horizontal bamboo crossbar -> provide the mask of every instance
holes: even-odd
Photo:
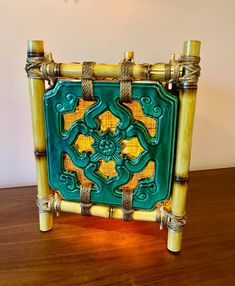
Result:
[[[145,221],[156,222],[160,224],[160,230],[165,226],[177,232],[181,232],[183,227],[186,223],[186,219],[184,215],[182,216],[176,216],[168,207],[163,204],[152,211],[134,210],[132,216],[132,220],[141,221]],[[39,210],[42,214],[55,212],[57,214],[64,212],[82,214],[82,210],[81,203],[79,202],[63,200],[57,192],[52,196],[51,196],[46,199],[39,199],[38,197],[37,203]],[[89,209],[89,215],[107,218],[124,219],[124,213],[122,208],[102,205],[91,205]]]
[[[199,43],[198,41],[188,41],[185,46],[192,46],[197,52],[183,55],[178,59],[176,61],[174,53],[168,63],[144,64],[138,64],[134,63],[134,52],[125,52],[124,61],[132,61],[132,80],[151,80],[155,81],[179,84],[181,88],[191,88],[196,89],[198,78],[200,74],[200,65],[199,67],[200,58],[198,55],[197,50]],[[26,69],[29,78],[37,78],[47,80],[52,84],[59,78],[66,78],[81,79],[82,77],[83,67],[85,63],[55,63],[51,53],[46,55],[36,50],[34,53],[28,52],[28,56],[27,60]],[[121,79],[122,62],[118,64],[98,64],[94,63],[92,67],[92,79]],[[36,46],[37,42],[41,43],[41,41],[30,41],[28,46]]]
[[[91,215],[96,216],[107,218],[122,219],[123,217],[123,213],[121,208],[116,207],[112,207],[101,205],[93,205],[90,209],[90,211]],[[145,221],[149,221],[156,222],[159,209],[155,209],[154,211],[148,212],[138,210],[134,211],[132,216],[133,220]],[[62,200],[61,201],[60,208],[62,212],[66,212],[73,213],[81,214],[81,208],[80,203],[70,201]],[[54,203],[54,207],[56,207],[56,200]]]
[[[134,80],[147,80],[164,81],[169,80],[174,78],[175,69],[175,65],[166,66],[169,64],[162,63],[158,63],[153,65],[147,65],[133,64],[133,76]],[[96,78],[106,78],[119,79],[121,75],[121,64],[94,64],[94,71],[93,76]],[[68,64],[64,63],[60,64],[59,75],[63,77],[77,78],[81,78],[82,72],[82,64]],[[167,68],[169,68],[169,75],[167,75]],[[182,68],[180,72],[182,75]]]
[[[196,88],[199,75],[200,75],[200,68],[199,63],[201,59],[197,56],[193,56],[181,56],[177,61],[173,55],[169,63],[143,64],[132,64],[132,80],[148,80],[171,83],[177,83],[183,88]],[[51,54],[44,56],[39,56],[29,56],[27,60],[26,69],[29,78],[35,78],[47,80],[52,84],[59,78],[66,78],[81,79],[82,77],[83,68],[84,64],[78,63],[55,63]],[[104,79],[108,80],[112,79],[121,80],[122,63],[118,64],[98,64],[94,63],[92,67],[92,79],[97,79],[101,80]]]

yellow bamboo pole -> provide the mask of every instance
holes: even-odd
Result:
[[[29,91],[31,108],[32,122],[35,153],[36,169],[37,178],[38,198],[41,199],[46,199],[51,196],[51,191],[48,184],[47,166],[46,157],[46,144],[45,133],[44,118],[43,101],[43,97],[45,90],[45,84],[43,79],[35,78],[29,76],[28,80],[29,86]],[[43,41],[28,41],[28,58],[39,57],[44,57],[44,48]],[[53,224],[53,218],[52,213],[48,212],[43,212],[42,209],[39,213],[39,223],[41,231],[47,231],[51,229]]]
[[[192,134],[197,89],[196,90],[196,86],[192,87],[188,87],[186,85],[180,87],[179,96],[180,103],[178,123],[177,141],[176,150],[175,177],[173,188],[171,204],[171,209],[174,214],[178,216],[183,216],[185,212],[186,197],[187,193],[190,159],[191,150]],[[182,231],[175,231],[169,228],[168,233],[168,244],[167,246],[170,251],[177,252],[181,250],[182,238]],[[198,57],[200,54],[200,41],[187,41],[184,43],[183,56],[194,56]]]
[[[93,205],[90,209],[90,211],[91,215],[96,216],[107,218],[123,219],[123,212],[121,208],[115,207],[110,208],[109,206],[99,205]],[[152,211],[144,211],[136,210],[134,211],[132,216],[133,220],[143,221],[147,221],[156,222],[157,220],[157,216],[160,210],[156,209]],[[59,209],[60,211],[65,212],[81,214],[81,207],[79,202],[61,200],[59,203]],[[58,206],[58,199],[54,199],[53,203],[53,207],[55,211]]]
[[[153,65],[147,65],[133,64],[133,76],[134,80],[154,80],[162,82],[166,80],[173,79],[174,77],[174,72],[175,66],[173,65],[162,63],[158,63]],[[57,76],[71,78],[81,78],[82,74],[82,64],[74,63],[63,63],[59,64],[59,72],[58,69],[58,65],[52,63],[48,63],[46,68],[48,76]],[[94,70],[93,74],[94,78],[104,79],[107,78],[119,79],[121,74],[121,64],[94,64]],[[168,66],[169,70],[168,72],[166,68]],[[169,71],[169,75],[167,74]]]

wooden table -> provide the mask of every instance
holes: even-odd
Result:
[[[148,222],[135,222],[127,223],[117,220],[111,220],[95,217],[88,218],[72,214],[62,214],[60,218],[56,218],[53,231],[41,233],[38,229],[37,209],[35,205],[36,187],[28,187],[1,189],[0,224],[0,285],[92,285],[149,285],[181,285],[214,285],[235,285],[235,167],[226,169],[191,172],[187,209],[188,223],[184,232],[183,251],[178,254],[172,254],[166,250],[166,231],[160,231],[157,224]]]

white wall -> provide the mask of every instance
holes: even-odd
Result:
[[[134,50],[136,62],[149,62],[168,61],[172,52],[181,52],[183,41],[189,39],[197,39],[202,41],[201,57],[202,75],[200,79],[193,143],[191,166],[191,170],[235,166],[235,82],[234,77],[235,55],[235,22],[234,17],[235,1],[229,0],[123,0],[118,1],[106,0],[14,0],[0,0],[0,22],[1,48],[0,61],[1,65],[0,78],[0,187],[35,184],[35,173],[30,111],[27,82],[24,70],[27,39],[44,39],[47,51],[53,52],[56,61],[61,62],[92,60],[98,62],[117,63],[125,50]]]

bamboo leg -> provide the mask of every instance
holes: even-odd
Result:
[[[183,216],[185,212],[186,197],[187,193],[189,169],[191,149],[192,133],[195,107],[197,88],[188,88],[184,86],[180,88],[179,97],[180,103],[177,140],[176,153],[175,174],[175,178],[173,186],[172,198],[171,205],[171,209],[174,214],[178,216]],[[168,233],[168,249],[173,252],[177,252],[181,250],[182,238],[182,231],[175,231],[169,228]],[[200,52],[200,41],[187,41],[184,45],[183,55],[188,56],[199,56]]]
[[[45,84],[43,79],[33,78],[28,78],[29,85],[29,91],[31,108],[32,122],[34,142],[37,180],[38,194],[38,199],[47,199],[51,195],[51,191],[48,184],[47,166],[46,159],[46,145],[45,132],[44,119],[43,100],[43,96],[45,89]],[[43,57],[44,53],[43,41],[28,41],[28,57]],[[53,224],[53,216],[51,212],[39,211],[39,223],[41,231],[47,231],[51,229]]]

